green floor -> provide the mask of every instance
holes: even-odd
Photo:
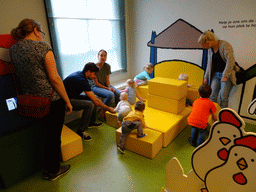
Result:
[[[7,192],[38,192],[42,191],[49,192],[72,192],[76,191],[93,192],[98,192],[102,191],[107,192],[128,192],[132,191],[147,192],[160,192],[161,188],[165,186],[165,169],[166,163],[174,157],[177,157],[184,169],[186,175],[191,168],[190,159],[194,149],[188,142],[188,138],[190,135],[190,127],[186,127],[167,147],[162,149],[153,160],[144,157],[128,151],[123,155],[118,152],[116,148],[115,137],[115,128],[109,126],[105,124],[102,127],[94,129],[89,129],[88,133],[92,136],[93,140],[89,142],[83,142],[84,150],[82,154],[64,163],[67,164],[71,164],[71,169],[69,173],[52,182],[42,179],[42,171],[35,174],[24,180],[12,187],[0,191]],[[66,125],[76,132],[79,121],[77,120]],[[246,131],[251,131],[256,132],[256,125],[246,124]]]

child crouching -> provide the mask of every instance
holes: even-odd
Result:
[[[135,129],[137,129],[137,138],[142,138],[146,136],[146,134],[143,134],[143,128],[145,128],[146,127],[143,113],[145,108],[145,106],[144,102],[140,101],[137,101],[135,104],[135,111],[131,111],[126,117],[124,117],[122,124],[122,132],[120,137],[119,142],[118,148],[121,153],[125,153],[125,147],[124,149],[125,140],[130,133]]]

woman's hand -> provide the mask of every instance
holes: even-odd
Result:
[[[207,83],[207,79],[204,79],[203,82],[204,85],[208,84]]]
[[[226,82],[227,81],[227,77],[222,77],[221,80],[221,82]]]
[[[67,115],[71,113],[73,109],[73,108],[70,102],[65,104],[66,112]]]
[[[111,87],[109,87],[108,90],[114,93],[115,91],[115,89]]]

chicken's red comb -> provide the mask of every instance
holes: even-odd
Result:
[[[240,138],[236,139],[235,142],[236,145],[240,145],[247,146],[254,150],[256,150],[256,136],[254,135],[247,135],[247,136]]]
[[[225,109],[219,112],[219,118],[220,122],[229,123],[239,128],[242,126],[242,122],[240,120],[234,112],[230,110]]]

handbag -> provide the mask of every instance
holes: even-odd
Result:
[[[54,89],[53,88],[49,98],[36,95],[25,94],[21,95],[18,92],[17,85],[16,83],[17,99],[17,105],[18,113],[23,116],[27,116],[37,118],[42,118],[48,114],[50,110],[51,99],[53,95],[54,91]]]
[[[246,81],[246,73],[244,69],[240,66],[239,65],[236,61],[235,64],[239,69],[239,71],[236,71],[236,83],[237,85],[243,83],[247,82]]]

